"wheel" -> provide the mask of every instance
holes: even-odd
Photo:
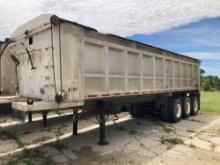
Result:
[[[199,102],[197,97],[196,96],[192,96],[194,97],[191,97],[191,115],[195,116],[196,115],[198,114],[199,108]]]
[[[136,118],[137,116],[137,112],[135,107],[136,107],[133,103],[130,108],[129,113],[133,118]]]
[[[168,106],[163,104],[161,104],[160,107],[160,116],[161,120],[166,121],[168,121]]]
[[[133,109],[133,105],[131,105],[131,110],[130,108],[129,113],[132,117],[136,118],[134,117],[138,117],[136,115],[136,112],[134,108]]]
[[[185,97],[184,99],[183,97],[182,103],[183,107],[182,105],[182,114],[183,118],[188,118],[190,116],[191,112],[191,101],[189,97]]]
[[[140,118],[145,116],[145,112],[143,108],[142,110],[142,106],[137,104],[133,104],[132,106],[131,104],[131,110],[129,112],[130,115],[135,118]]]
[[[172,122],[176,122],[180,121],[180,120],[182,116],[182,103],[180,99],[171,99],[168,109],[168,120]]]

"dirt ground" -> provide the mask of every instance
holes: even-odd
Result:
[[[68,116],[50,119],[48,127],[43,127],[41,121],[35,121],[32,123],[25,124],[13,121],[13,119],[6,117],[0,117],[0,121],[15,123],[10,126],[1,125],[0,140],[0,160],[1,164],[50,164],[99,165],[121,165],[167,164],[171,165],[176,164],[182,165],[189,164],[206,164],[220,165],[220,116],[214,115],[202,114],[182,120],[178,123],[173,124],[161,121],[157,116],[147,116],[141,119],[133,119],[126,112],[119,115],[120,119],[114,125],[112,121],[115,117],[111,116],[108,121],[108,125],[106,129],[106,136],[109,144],[104,146],[97,145],[99,135],[98,126],[94,116],[82,116],[79,123],[79,136],[72,136],[72,116]]]

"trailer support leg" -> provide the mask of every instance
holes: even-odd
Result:
[[[78,110],[73,110],[73,135],[78,135]]]
[[[48,112],[44,112],[42,116],[43,116],[43,122],[44,126],[47,126],[48,124],[47,120],[47,116]]]
[[[29,123],[32,122],[32,112],[29,112],[28,115],[28,121]]]
[[[106,145],[109,143],[106,141],[105,126],[105,121],[106,123],[105,119],[106,121],[104,113],[102,110],[99,110],[98,114],[99,128],[99,140],[98,144],[101,145]]]

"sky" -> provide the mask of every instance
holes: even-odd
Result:
[[[104,0],[34,0],[0,0],[0,40],[4,40],[4,38],[9,37],[16,27],[37,16],[44,13],[51,13],[63,18],[96,28],[100,32],[115,34],[155,46],[164,48],[176,52],[191,56],[202,60],[201,66],[205,69],[207,75],[216,75],[220,76],[220,4],[220,0],[136,0]]]
[[[220,77],[220,16],[215,18],[205,18],[202,20],[168,30],[146,35],[144,34],[135,34],[128,37],[130,39],[152,45],[169,50],[195,58],[200,59],[201,61],[201,66],[205,71],[207,75],[215,75]]]

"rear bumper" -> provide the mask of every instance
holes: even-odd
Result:
[[[84,102],[82,101],[69,102],[65,102],[58,104],[56,102],[52,101],[35,101],[33,105],[29,105],[25,102],[23,101],[20,101],[16,102],[12,102],[12,107],[15,111],[16,110],[24,112],[32,112],[49,111],[61,109],[68,109],[78,107],[80,107],[84,105]]]

